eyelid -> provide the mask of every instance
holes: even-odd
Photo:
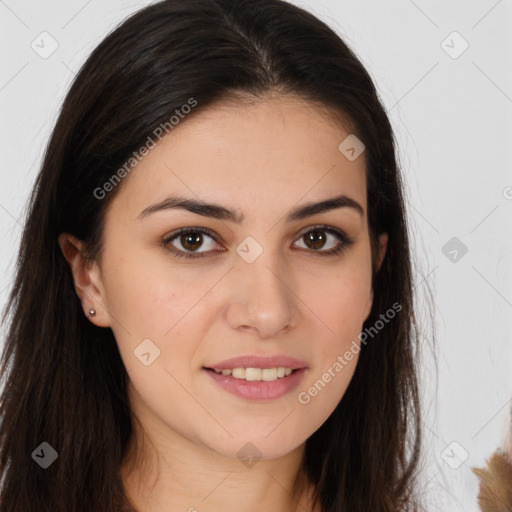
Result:
[[[205,234],[217,241],[218,237],[225,243],[220,235],[207,228],[196,226],[188,226],[190,227],[180,228],[165,236],[163,240],[167,242],[180,235],[185,234],[188,232],[197,232]],[[296,238],[301,236],[315,229],[321,229],[348,238],[350,238],[343,229],[324,224],[314,224],[304,228],[295,235]]]
[[[218,234],[207,228],[196,226],[189,226],[177,229],[173,231],[164,237],[164,240],[169,240],[174,238],[180,235],[185,234],[188,232],[197,232],[205,234],[215,239],[216,237],[221,238]]]

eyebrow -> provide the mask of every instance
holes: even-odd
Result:
[[[198,200],[175,196],[171,196],[158,203],[151,205],[146,208],[138,215],[137,219],[143,219],[154,213],[165,210],[172,209],[183,209],[202,216],[229,221],[239,224],[243,222],[245,218],[244,214],[238,213],[219,205]],[[335,209],[346,207],[354,209],[362,216],[364,216],[364,209],[357,201],[345,195],[341,195],[314,203],[308,203],[299,207],[295,208],[289,212],[286,218],[287,222],[291,222],[301,220],[308,217]]]

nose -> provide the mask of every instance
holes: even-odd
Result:
[[[297,324],[299,314],[298,305],[299,301],[290,272],[286,270],[283,262],[269,250],[265,250],[253,263],[248,263],[241,258],[236,259],[235,266],[229,274],[230,283],[229,302],[227,313],[227,320],[233,330],[252,331],[262,339],[275,338],[290,330]]]

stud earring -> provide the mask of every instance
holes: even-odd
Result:
[[[92,307],[89,311],[89,316],[91,316],[91,317],[95,315],[96,314],[96,310],[93,308]]]

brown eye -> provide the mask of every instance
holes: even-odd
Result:
[[[317,226],[310,229],[300,237],[299,241],[303,241],[304,246],[300,248],[308,249],[312,252],[316,252],[320,255],[325,256],[338,254],[339,253],[350,245],[354,243],[345,233],[336,229],[329,227]]]
[[[196,234],[188,233],[180,236],[180,242],[186,250],[194,251],[201,246],[202,242],[203,235],[199,233]]]
[[[314,230],[309,232],[303,236],[306,244],[309,247],[313,249],[321,249],[325,243],[327,238],[323,232],[318,230]]]
[[[170,236],[163,240],[163,244],[178,257],[203,257],[207,253],[214,249],[217,244],[212,235],[200,228],[185,228]],[[197,250],[201,248],[205,250]],[[209,245],[207,242],[209,238]]]
[[[195,228],[192,227],[179,230],[162,241],[163,245],[178,258],[199,258],[209,256],[217,246],[217,251],[223,251],[227,250],[218,244],[212,234],[202,228]],[[355,242],[342,231],[328,226],[316,226],[303,234],[295,244],[304,244],[301,248],[317,254],[320,256],[333,256],[340,253]]]

